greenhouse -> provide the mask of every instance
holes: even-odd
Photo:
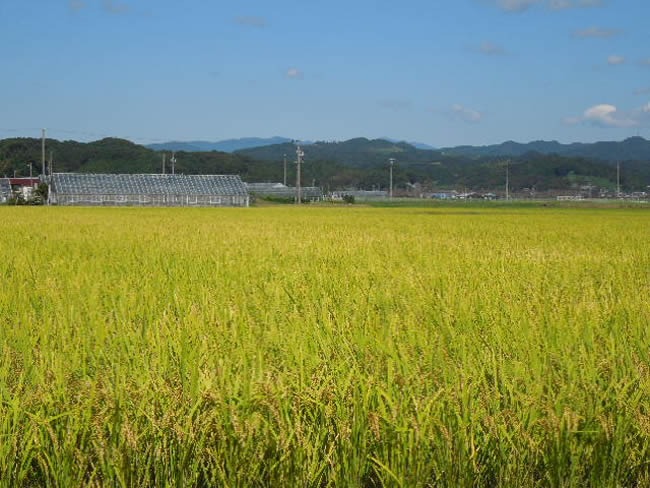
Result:
[[[191,175],[149,174],[98,174],[56,173],[51,177],[50,186],[49,203],[55,205],[112,206],[183,206],[246,207],[250,204],[246,186],[238,175]]]
[[[287,186],[281,183],[246,183],[249,193],[262,198],[267,197],[271,197],[289,199],[294,199],[296,196],[296,188]],[[305,187],[301,187],[301,196],[303,200],[312,201],[320,201],[323,197],[323,193],[320,187],[314,187],[309,186]]]
[[[9,179],[5,178],[0,178],[0,203],[6,203],[9,198],[10,198],[12,194],[12,190]]]

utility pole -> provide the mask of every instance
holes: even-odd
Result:
[[[620,161],[618,161],[617,164],[617,198],[621,199],[620,180]]]
[[[389,199],[392,200],[393,198],[393,166],[396,160],[394,158],[390,158],[389,160],[390,166],[389,187]]]
[[[509,199],[509,160],[507,160],[506,163],[506,201],[510,200]]]
[[[299,144],[296,151],[297,156],[296,165],[297,163],[296,183],[296,204],[299,205],[301,204],[301,165],[303,161],[304,153]]]
[[[163,152],[162,155],[162,173],[163,175],[166,174],[165,161],[166,163],[166,153]]]
[[[45,159],[45,145],[46,129],[42,129],[42,150],[41,167],[43,178],[47,177],[46,176]]]
[[[176,174],[175,173],[175,162],[176,164],[175,152],[172,152],[171,165],[172,163],[172,175]]]
[[[53,177],[53,167],[54,169],[53,162],[53,152],[54,151],[50,150],[49,161],[49,166],[50,178],[49,182],[46,178],[46,183],[51,184]],[[49,195],[50,195],[48,187],[48,192],[44,204],[49,206],[50,202]]]
[[[283,183],[285,187],[287,184],[287,156],[288,155],[284,154],[283,171]]]
[[[29,164],[28,162],[29,168],[29,176],[31,180],[33,176],[32,169],[32,162],[30,162]]]

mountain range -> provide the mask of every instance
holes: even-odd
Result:
[[[215,151],[228,152],[230,153],[235,151],[278,144],[289,143],[295,140],[285,137],[276,136],[269,138],[247,137],[246,138],[228,139],[214,142],[202,141],[173,141],[161,143],[155,143],[144,146],[156,151],[179,151],[194,152]],[[406,142],[418,149],[433,150],[434,147],[424,143],[416,142]],[[395,143],[404,141],[388,137],[381,137],[380,139]],[[300,141],[302,145],[312,145],[313,141]]]
[[[403,163],[410,162],[436,161],[442,159],[471,160],[519,157],[529,154],[556,155],[572,158],[582,158],[594,161],[600,161],[610,164],[619,161],[633,161],[650,162],[650,141],[637,136],[618,142],[606,142],[562,144],[556,141],[536,141],[525,144],[509,141],[501,144],[488,146],[462,146],[439,149],[420,149],[406,142],[391,142],[385,138],[371,140],[364,138],[357,138],[339,142],[315,142],[305,149],[311,159],[336,161],[345,165],[360,166],[384,163],[390,158],[394,158]],[[281,160],[286,153],[291,159],[295,150],[293,143],[285,143],[239,150],[235,152],[259,160]]]
[[[175,141],[145,145],[148,148],[157,151],[174,151],[197,152],[217,151],[230,153],[239,150],[254,147],[261,147],[276,144],[291,142],[293,140],[285,137],[274,136],[270,138],[263,138],[251,137],[235,139],[230,139],[213,142],[203,141]]]
[[[418,149],[411,144],[377,139],[357,138],[340,142],[315,142],[304,147],[305,163],[302,168],[303,182],[330,189],[351,188],[386,188],[389,160],[395,158],[393,177],[397,189],[418,183],[428,188],[454,188],[498,191],[503,188],[507,166],[509,173],[511,190],[534,188],[539,191],[574,189],[587,184],[609,189],[616,188],[617,169],[614,159],[567,156],[557,154],[557,145],[545,147],[538,145],[505,145],[500,148],[491,148],[487,156],[465,155],[460,151]],[[47,139],[46,148],[54,153],[54,170],[58,172],[111,173],[162,173],[163,153],[121,139],[109,138],[88,143]],[[230,153],[215,151],[177,151],[175,172],[186,174],[238,174],[247,182],[283,182],[283,159],[285,154],[291,163],[295,158],[295,147],[290,141],[277,144],[241,150]],[[649,143],[643,138],[631,138],[618,143],[600,143],[570,147],[595,151],[604,149],[625,159],[621,167],[621,183],[624,190],[646,190],[650,182],[650,151],[645,150]],[[0,139],[0,175],[26,176],[31,162],[35,174],[40,174],[41,140],[28,138]],[[288,182],[295,181],[295,164],[288,164],[287,169]],[[524,154],[503,156],[497,154],[514,150]],[[555,150],[555,154],[542,154],[541,150]],[[171,169],[167,158],[166,171]]]
[[[628,138],[623,141],[604,141],[592,143],[579,143],[563,144],[556,141],[545,141],[541,140],[528,143],[518,143],[510,140],[500,144],[481,146],[459,146],[440,149],[443,154],[479,157],[519,156],[532,152],[543,154],[556,154],[571,157],[579,157],[609,161],[641,160],[650,162],[650,142],[642,137],[636,136]]]
[[[547,141],[541,140],[524,143],[509,141],[498,144],[481,146],[463,145],[438,149],[428,144],[413,141],[409,142],[389,137],[383,137],[373,140],[390,143],[399,149],[395,152],[411,151],[405,146],[424,151],[435,151],[442,156],[460,156],[472,158],[517,157],[528,153],[555,154],[571,157],[580,157],[605,161],[650,161],[650,142],[642,137],[636,136],[620,141],[603,141],[592,143],[576,143],[564,144],[557,141]],[[157,151],[173,151],[198,152],[217,151],[229,153],[252,150],[256,154],[262,155],[262,159],[276,159],[293,152],[290,146],[294,139],[278,136],[267,138],[249,137],[237,139],[230,139],[213,142],[203,141],[174,141],[146,145],[147,148]],[[348,141],[331,142],[317,141],[318,142],[302,141],[302,145],[315,145],[336,144],[342,147],[351,142],[369,139],[355,138]],[[284,147],[269,151],[259,151],[259,148],[284,145]],[[270,153],[275,155],[271,158],[267,157]],[[320,153],[320,149],[315,150]]]

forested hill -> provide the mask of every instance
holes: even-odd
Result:
[[[331,189],[354,187],[368,189],[387,186],[388,158],[395,158],[394,179],[397,188],[405,188],[408,183],[419,183],[428,188],[446,188],[494,190],[504,188],[505,164],[503,158],[474,158],[459,156],[446,156],[437,151],[417,149],[407,143],[395,143],[382,140],[354,139],[339,143],[316,143],[304,147],[306,155],[302,171],[304,184],[313,184]],[[133,173],[161,173],[162,153],[119,139],[110,138],[88,143],[47,140],[47,151],[53,151],[55,172]],[[616,167],[611,163],[535,153],[529,153],[513,158],[510,163],[510,183],[513,190],[534,187],[538,190],[573,188],[578,185],[590,184],[611,189],[615,187]],[[220,152],[177,152],[176,172],[187,174],[237,174],[248,182],[283,181],[283,156],[287,154],[289,183],[295,181],[295,147],[291,144],[280,144],[231,154]],[[0,176],[28,175],[28,162],[33,162],[34,174],[40,174],[41,144],[39,139],[0,139]],[[623,188],[629,190],[645,190],[650,183],[650,162],[624,162],[622,174]]]
[[[303,147],[310,160],[324,160],[336,162],[351,167],[374,167],[386,164],[389,158],[394,158],[404,164],[415,163],[435,162],[440,160],[441,155],[439,151],[419,149],[405,142],[393,142],[383,139],[354,138],[346,141],[336,142],[326,142],[318,141]],[[295,160],[295,146],[291,143],[285,143],[236,151],[235,154],[245,155],[258,160],[279,161],[286,155],[289,161]],[[468,159],[467,157],[455,157],[451,156],[448,160],[454,160],[459,164]]]
[[[556,154],[569,157],[580,157],[613,162],[620,161],[650,161],[650,142],[642,137],[631,137],[622,141],[604,141],[593,143],[582,143],[562,144],[556,141],[535,141],[525,144],[509,141],[500,144],[484,146],[460,146],[441,149],[443,154],[460,156],[477,157],[520,156],[532,152],[544,154]]]
[[[418,149],[408,143],[387,141],[383,139],[356,138],[340,142],[316,142],[304,147],[307,172],[311,166],[322,168],[325,161],[329,181],[335,186],[345,183],[368,187],[385,185],[385,175],[390,157],[395,159],[396,182],[418,182],[436,186],[491,189],[503,187],[505,157],[497,155],[479,156],[447,153],[443,150],[432,150]],[[612,162],[580,157],[568,157],[529,151],[511,158],[511,184],[516,188],[563,189],[582,184],[591,184],[613,189],[616,179],[616,169]],[[238,151],[234,154],[244,155],[256,160],[266,160],[279,165],[285,155],[290,162],[295,161],[295,145],[286,143]],[[625,161],[622,181],[625,189],[645,190],[650,183],[650,161]],[[338,168],[334,173],[331,168]]]
[[[122,139],[108,138],[88,143],[69,141],[62,142],[50,139],[46,140],[47,154],[52,150],[55,172],[114,173],[160,173],[162,169],[162,153],[147,148]],[[262,162],[256,162],[245,156],[213,151],[211,152],[177,152],[175,169],[177,173],[194,174],[238,174],[253,181],[276,178],[275,174],[269,171],[269,164]],[[0,140],[0,177],[13,175],[15,169],[18,176],[29,175],[28,163],[32,161],[34,174],[40,174],[41,148],[41,139],[17,138]],[[171,170],[168,153],[167,158],[167,172]]]

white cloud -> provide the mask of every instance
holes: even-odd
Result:
[[[620,65],[625,63],[625,58],[621,56],[613,55],[612,55],[607,58],[607,63],[610,65]]]
[[[302,79],[304,75],[302,71],[297,68],[293,67],[287,70],[286,74],[287,78],[294,79]]]
[[[459,104],[454,104],[452,107],[451,114],[454,118],[470,123],[476,123],[481,121],[484,115],[479,111],[467,108]]]
[[[605,104],[601,104],[587,109],[584,113],[584,120],[603,126],[612,127],[628,127],[636,125],[638,124],[633,120],[620,115],[616,106]]]
[[[638,118],[620,113],[616,106],[607,104],[600,104],[587,109],[581,117],[569,117],[563,120],[566,124],[572,124],[585,123],[605,128],[621,128],[632,127],[640,125]]]
[[[543,5],[552,10],[564,10],[572,8],[581,8],[596,7],[604,5],[603,0],[489,0],[503,11],[510,12],[521,12],[526,10],[535,5]]]
[[[595,26],[587,28],[574,31],[573,34],[574,37],[582,39],[591,38],[597,38],[606,39],[611,38],[619,34],[619,31],[615,29],[605,29]]]
[[[266,26],[266,22],[264,18],[259,16],[240,16],[242,17],[237,17],[233,20],[239,24],[253,27],[262,28]]]

